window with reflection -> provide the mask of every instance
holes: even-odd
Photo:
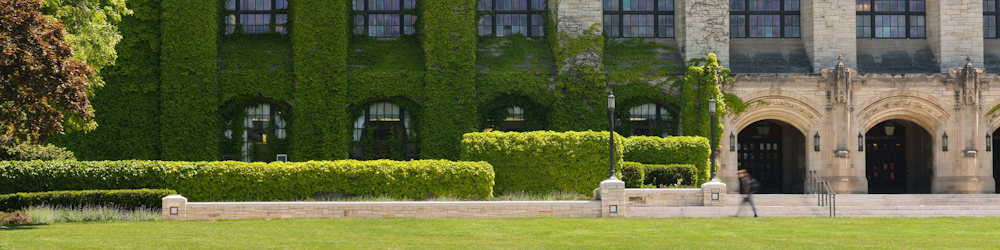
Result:
[[[674,0],[603,0],[603,22],[604,32],[610,37],[615,37],[634,38],[638,37],[659,38],[671,38],[675,36],[674,13]]]
[[[411,159],[415,158],[414,145],[410,142],[411,130],[411,118],[409,113],[397,104],[390,102],[377,102],[364,109],[363,113],[354,123],[353,139],[356,143],[354,149],[354,159],[393,159],[398,160]]]
[[[856,0],[857,22],[857,38],[926,38],[925,0]]]
[[[730,0],[730,36],[736,38],[797,38],[801,36],[800,17],[800,0]]]
[[[366,34],[371,37],[388,38],[392,38],[397,37],[402,34],[412,34],[416,31],[413,26],[418,16],[407,14],[402,14],[403,10],[412,9],[416,9],[416,0],[352,0],[354,13],[354,34]]]
[[[543,26],[544,22],[543,14],[546,8],[546,0],[478,0],[477,9],[482,15],[478,21],[478,31],[480,36],[493,35],[500,37],[516,33],[522,34],[528,37],[539,37],[544,36]]]
[[[287,11],[288,7],[288,0],[226,0],[226,6],[229,14],[225,16],[226,34],[233,34],[238,26],[242,28],[243,33],[250,34],[268,33],[272,31],[272,24],[274,24],[274,32],[286,35],[287,31],[286,25],[288,17]]]
[[[503,130],[507,132],[512,132],[510,131],[519,132],[523,132],[525,126],[524,111],[521,107],[515,106],[516,107],[507,108],[506,111],[507,116],[504,120],[503,126]]]
[[[653,103],[649,103],[630,108],[629,113],[630,117],[629,119],[632,129],[631,136],[655,136],[666,137],[674,133],[673,116],[669,110],[659,104]]]
[[[997,33],[997,20],[1000,15],[1000,10],[997,9],[1000,8],[997,3],[997,0],[983,0],[984,16],[983,14],[984,22],[984,38],[998,38]]]
[[[245,109],[246,115],[243,122],[243,134],[242,157],[243,161],[248,162],[259,160],[271,160],[270,158],[262,159],[255,159],[251,154],[252,151],[268,151],[269,139],[272,143],[275,139],[282,140],[286,138],[286,122],[282,118],[283,110],[276,106],[265,103]],[[227,129],[224,133],[227,139],[231,139],[232,135],[232,130]],[[228,122],[229,126],[233,122]]]

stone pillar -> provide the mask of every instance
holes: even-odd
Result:
[[[971,58],[967,58],[965,67],[958,69],[950,69],[949,74],[955,79],[954,84],[957,99],[955,105],[956,114],[951,124],[952,129],[948,129],[949,135],[949,152],[945,152],[945,161],[938,161],[939,165],[934,172],[934,180],[932,186],[932,193],[985,193],[994,186],[994,181],[987,168],[993,167],[980,164],[988,161],[982,159],[989,156],[985,150],[986,123],[981,118],[983,112],[980,99],[981,91],[979,76],[984,73],[985,69],[974,67]],[[951,161],[947,159],[959,159]]]
[[[727,186],[726,184],[716,180],[704,183],[701,187],[703,192],[703,201],[704,206],[726,206]]]
[[[186,211],[186,207],[187,199],[181,195],[175,194],[162,198],[162,220],[187,220]]]
[[[625,186],[624,182],[616,179],[608,179],[600,183],[600,192],[602,217],[607,218],[626,217],[626,210],[627,212],[624,190],[625,192]],[[612,211],[613,208],[616,211]]]
[[[823,69],[835,67],[838,56],[844,56],[843,63],[847,68],[857,68],[857,61],[856,12],[854,0],[813,0],[811,1],[801,1],[801,19],[802,39],[813,68],[813,72],[819,72]]]
[[[852,78],[858,70],[845,66],[844,57],[837,57],[838,62],[834,68],[821,70],[827,84],[824,84],[831,97],[827,106],[829,120],[821,125],[821,143],[820,158],[826,160],[826,165],[812,166],[807,170],[817,171],[818,177],[824,180],[830,181],[831,186],[837,193],[864,193],[867,189],[867,181],[862,167],[859,172],[857,166],[864,166],[863,152],[858,152],[857,135],[865,133],[853,115],[855,100],[853,96],[854,82]]]
[[[965,63],[965,58],[972,57],[972,64],[978,67],[984,67],[984,59],[983,8],[981,0],[927,0],[926,5],[927,38],[941,69],[941,73],[948,73],[950,68],[962,68]]]
[[[600,37],[603,30],[603,9],[602,0],[549,0],[548,3],[549,8],[555,16],[556,25],[558,36],[566,36],[573,39],[583,36]],[[583,65],[599,68],[601,65],[602,48],[595,44],[595,45],[575,55],[562,55],[566,57],[559,72],[564,72],[570,68]],[[562,43],[558,45],[561,47],[567,45]],[[562,41],[565,38],[558,38]],[[557,50],[557,53],[564,52]]]
[[[675,5],[675,15],[678,27],[677,39],[681,52],[685,61],[697,58],[705,58],[711,53],[715,53],[721,65],[725,67],[729,67],[729,0],[676,0]]]

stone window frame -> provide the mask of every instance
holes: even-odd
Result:
[[[603,12],[602,14],[604,31],[608,37],[617,38],[675,38],[676,34],[675,9],[676,0],[647,0],[653,3],[653,10],[647,11],[622,10],[624,5],[625,0],[603,0]],[[652,34],[648,36],[625,36],[625,17],[628,15],[652,15],[653,19]],[[613,27],[615,25],[609,25],[609,20],[615,20],[611,18],[617,18],[618,28],[617,32],[609,31],[609,27]],[[609,11],[609,3],[618,2],[619,10]],[[669,2],[669,8],[666,7],[661,11],[661,2]],[[660,23],[662,16],[665,24]],[[661,34],[661,28],[666,29]]]
[[[778,4],[780,9],[776,11],[761,11],[751,10],[751,3],[755,0],[730,0],[730,38],[801,38],[801,0],[780,0]],[[751,19],[756,16],[776,16],[780,17],[778,26],[779,36],[751,36],[751,30],[756,27],[751,24]],[[797,18],[797,25],[791,25],[789,19],[793,16]],[[744,25],[740,26],[736,23],[738,17],[742,17]],[[736,32],[738,28],[743,28],[742,32]],[[796,29],[795,32],[789,32],[789,29]],[[799,3],[796,5],[785,5],[793,3]],[[739,6],[740,1],[743,6]],[[796,34],[788,34],[790,33],[798,33]]]
[[[984,19],[984,39],[998,39],[997,20],[1000,20],[1000,3],[996,0],[983,0],[983,7],[984,11],[983,15]]]
[[[856,0],[857,30],[857,38],[884,39],[927,39],[927,34],[926,5],[926,0]],[[886,26],[876,26],[878,16],[905,16],[905,26],[897,26],[900,27],[905,27],[905,36],[899,37],[878,37],[877,28]],[[904,11],[875,11],[875,1],[884,1],[903,2]],[[923,3],[922,10],[913,10],[913,4],[918,2]],[[923,20],[923,26],[915,25],[913,22],[919,20]],[[922,28],[921,35],[914,35],[914,31]],[[862,21],[868,21],[871,26],[862,26]],[[863,32],[861,28],[870,28],[870,32]]]
[[[409,10],[415,10],[418,4],[418,0],[351,0],[351,7],[354,14],[352,25],[354,26],[353,33],[357,35],[361,35],[366,34],[371,37],[380,38],[394,38],[403,35],[409,35],[414,34],[416,30],[414,25],[418,16],[408,13],[403,13]],[[390,18],[397,17],[399,23],[390,25],[378,25],[371,23],[381,16]],[[398,9],[378,10],[373,10],[372,3],[391,3],[394,2],[398,3]],[[380,33],[372,27],[394,27],[398,28],[398,34],[392,34],[392,31]],[[363,4],[362,8],[357,7],[359,3]]]
[[[241,26],[244,34],[255,34],[268,33],[272,32],[270,24],[274,24],[274,32],[287,35],[288,29],[286,25],[288,20],[288,8],[289,0],[226,0],[225,7],[227,13],[224,17],[225,29],[225,35],[233,34],[237,25]],[[269,19],[267,23],[255,25],[244,25],[253,16],[267,16]],[[256,3],[270,4],[263,6],[259,6],[263,9],[258,9],[254,7]],[[261,29],[247,29],[251,27],[263,28]]]
[[[477,31],[479,36],[496,35],[500,37],[516,33],[520,33],[528,37],[544,37],[544,27],[545,21],[544,14],[547,8],[547,0],[524,0],[527,8],[523,10],[509,10],[497,9],[505,2],[512,2],[516,0],[479,0],[477,3],[477,11],[480,15],[480,19],[477,22]],[[528,27],[522,32],[512,32],[501,35],[498,35],[497,29],[505,26],[500,24],[500,20],[497,20],[498,15],[524,15],[526,22],[524,26]],[[542,7],[538,10],[534,7]],[[487,26],[489,30],[484,30]],[[485,5],[489,2],[489,6]]]
[[[676,135],[677,129],[675,115],[671,111],[672,107],[667,105],[663,105],[657,102],[650,102],[637,105],[629,108],[629,121],[631,125],[629,133],[630,136],[655,136],[662,137],[665,133],[667,136]],[[638,108],[646,106],[647,105],[653,105],[653,111],[654,111],[652,119],[653,125],[652,127],[640,127],[642,128],[649,129],[650,134],[644,135],[635,134],[636,129],[641,128],[636,126],[636,124],[640,124],[648,120],[648,118],[638,117],[633,111]]]

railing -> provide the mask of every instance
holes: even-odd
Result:
[[[811,192],[813,194],[817,194],[817,200],[818,206],[825,206],[829,208],[830,217],[836,217],[836,193],[829,184],[829,181],[825,181],[820,178],[816,171],[809,171],[808,173],[809,177],[807,194]]]

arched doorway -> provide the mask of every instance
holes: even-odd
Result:
[[[737,158],[738,162],[738,169],[746,169],[749,174],[761,183],[760,193],[800,193],[804,191],[803,184],[805,180],[805,136],[794,127],[784,122],[776,120],[763,120],[754,123],[740,131],[738,138]]]
[[[930,193],[931,189],[932,167],[931,163],[932,147],[932,142],[930,134],[920,126],[906,120],[889,120],[881,123],[869,129],[865,136],[866,176],[868,180],[868,193],[879,194]]]
[[[1000,153],[997,153],[997,149],[996,146],[999,145],[995,142],[1000,138],[997,134],[997,132],[1000,132],[1000,129],[993,132],[990,144],[993,145],[989,145],[991,149],[993,158],[993,174],[995,185],[994,193],[1000,193]]]

